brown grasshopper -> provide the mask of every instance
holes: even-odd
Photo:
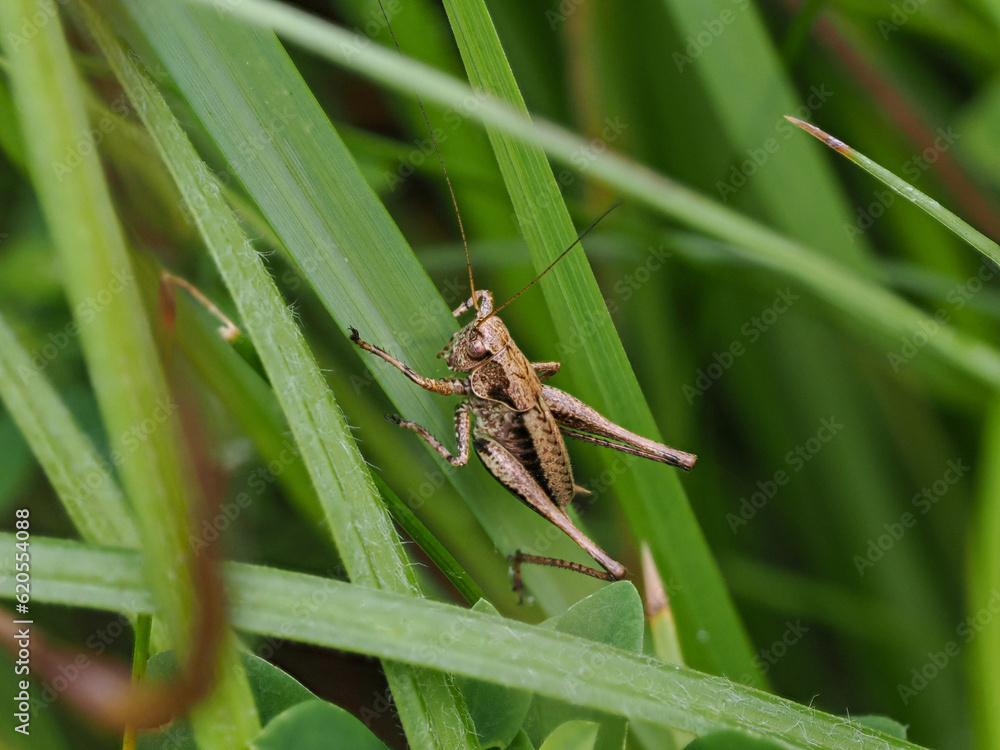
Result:
[[[515,590],[521,590],[521,563],[541,564],[573,570],[602,580],[613,581],[626,577],[625,566],[613,559],[577,528],[565,510],[576,494],[588,492],[575,484],[563,435],[690,470],[697,457],[648,439],[617,425],[580,400],[542,382],[559,371],[560,362],[531,363],[518,348],[497,313],[535,283],[563,258],[596,224],[587,229],[538,276],[502,305],[494,310],[492,292],[475,289],[468,247],[457,203],[441,152],[423,104],[418,99],[448,185],[465,249],[471,296],[452,312],[455,318],[475,308],[476,318],[454,334],[438,356],[444,356],[449,370],[468,374],[468,378],[428,378],[416,372],[380,348],[361,339],[357,330],[351,327],[351,340],[363,349],[384,359],[420,386],[435,393],[466,397],[455,409],[455,429],[459,453],[454,455],[422,425],[396,416],[385,415],[390,421],[415,432],[456,468],[468,463],[470,439],[486,469],[520,500],[562,530],[602,567],[603,571],[571,561],[516,552],[513,556]],[[383,7],[383,16],[398,51],[399,46]]]
[[[608,581],[620,580],[627,574],[623,565],[610,557],[575,526],[565,509],[577,493],[587,491],[575,485],[563,435],[690,470],[697,457],[643,437],[620,427],[577,398],[541,382],[559,371],[560,362],[531,363],[517,347],[504,323],[496,316],[491,291],[473,289],[473,295],[452,312],[456,318],[474,308],[477,317],[454,334],[440,356],[444,356],[449,370],[468,374],[468,378],[430,378],[423,376],[378,347],[362,340],[353,327],[350,339],[361,348],[386,360],[423,388],[444,395],[465,396],[454,412],[458,455],[453,454],[422,425],[387,414],[389,420],[420,435],[445,459],[457,467],[467,464],[470,438],[477,454],[490,473],[515,496],[567,534],[602,567],[604,571],[570,561],[521,553],[518,549],[513,558],[516,591],[521,588],[520,566],[524,562],[565,568]]]

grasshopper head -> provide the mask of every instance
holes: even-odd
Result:
[[[452,338],[445,355],[446,362],[449,369],[459,372],[472,372],[496,354],[502,351],[509,345],[511,337],[503,322],[497,317],[479,317],[475,320],[459,330]]]

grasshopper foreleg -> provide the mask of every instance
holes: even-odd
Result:
[[[458,448],[458,456],[454,455],[424,427],[415,422],[403,419],[393,415],[385,415],[388,420],[400,426],[414,431],[428,443],[433,449],[454,466],[458,467],[463,466],[467,463],[469,455],[470,418],[467,402],[462,402],[455,409],[455,430]]]
[[[363,349],[381,358],[401,371],[415,383],[428,390],[443,395],[465,395],[468,391],[467,381],[453,378],[444,378],[438,379],[428,378],[419,374],[403,363],[377,346],[361,340],[358,331],[351,326],[351,341]]]

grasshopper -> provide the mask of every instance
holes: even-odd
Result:
[[[602,550],[574,524],[566,509],[577,493],[590,494],[575,484],[563,435],[689,470],[694,466],[696,456],[650,440],[621,427],[572,395],[542,383],[560,370],[560,362],[530,362],[515,343],[497,313],[549,272],[603,217],[588,228],[539,275],[505,303],[494,309],[492,292],[475,288],[468,246],[457,203],[438,143],[422,103],[418,99],[448,185],[465,249],[471,296],[452,312],[456,318],[474,309],[476,318],[456,332],[438,356],[444,356],[448,369],[468,377],[429,378],[420,374],[379,347],[362,340],[356,328],[350,328],[353,343],[386,361],[420,386],[437,394],[464,397],[455,409],[455,433],[458,449],[457,456],[420,424],[388,414],[386,419],[417,433],[443,458],[457,468],[468,463],[470,442],[487,470],[510,492],[565,533],[601,566],[602,570],[571,561],[517,552],[509,558],[513,562],[515,592],[522,589],[521,564],[528,563],[564,568],[607,581],[622,580],[626,574],[625,567]],[[395,43],[395,37],[383,7],[383,15]]]
[[[382,349],[361,339],[357,329],[351,328],[351,341],[394,366],[418,385],[437,394],[465,397],[455,409],[456,455],[418,423],[387,414],[388,419],[403,428],[413,430],[454,467],[468,463],[470,442],[488,471],[522,502],[562,530],[601,566],[601,570],[575,562],[517,552],[512,556],[515,590],[521,590],[521,563],[530,563],[565,568],[608,581],[625,578],[626,568],[607,554],[575,525],[565,509],[578,493],[587,492],[575,484],[563,435],[689,470],[697,457],[640,436],[618,425],[575,397],[543,382],[560,370],[560,362],[532,362],[522,353],[494,309],[492,292],[473,288],[471,297],[452,311],[456,318],[474,309],[476,318],[455,333],[441,353],[450,371],[469,374],[465,377],[430,378],[423,376]]]

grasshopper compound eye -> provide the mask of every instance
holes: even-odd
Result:
[[[487,349],[485,344],[481,338],[477,336],[477,337],[471,340],[468,348],[470,356],[475,359],[482,359],[487,353]]]

